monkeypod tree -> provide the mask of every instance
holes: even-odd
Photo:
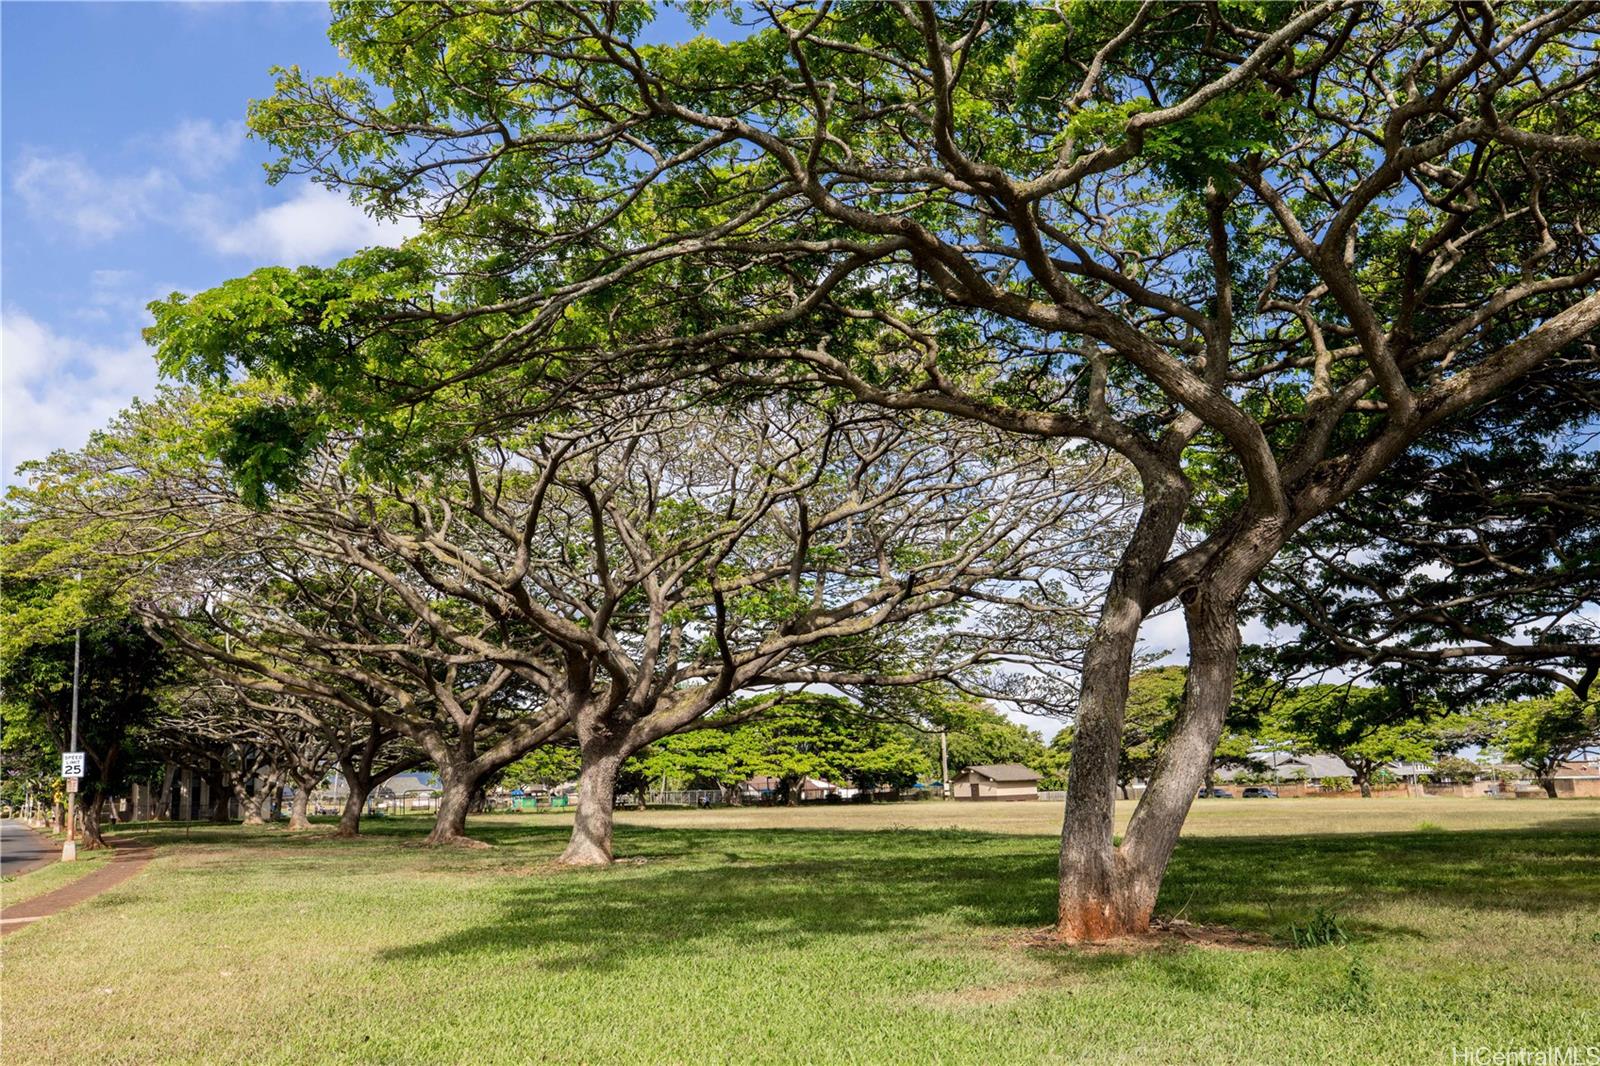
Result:
[[[316,708],[316,718],[334,737],[337,769],[347,792],[336,832],[339,837],[352,838],[359,834],[361,814],[374,791],[394,776],[423,765],[425,757],[416,747],[405,742],[399,731],[337,705]]]
[[[293,549],[269,550],[259,543],[250,554],[251,580],[243,580],[238,570],[190,570],[158,588],[140,607],[163,639],[245,694],[258,728],[271,721],[328,755],[317,780],[339,759],[326,733],[316,728],[334,712],[362,717],[369,723],[357,757],[351,744],[345,753],[355,813],[379,780],[425,759],[439,769],[442,796],[429,844],[473,844],[464,827],[475,796],[488,777],[563,730],[567,721],[522,685],[513,671],[460,650],[449,642],[450,625],[431,626],[411,613],[387,586],[333,571],[305,553],[310,540],[302,537]],[[385,735],[403,738],[415,751],[397,753],[387,766],[374,766]],[[340,824],[353,834],[356,817],[348,803]]]
[[[254,698],[248,689],[214,681],[188,685],[166,702],[167,713],[155,728],[175,745],[195,745],[208,756],[219,777],[239,803],[245,825],[273,822],[284,783],[294,786],[288,825],[294,831],[309,829],[309,798],[337,761],[336,741],[290,701],[272,702]]]
[[[70,749],[73,736],[74,672],[78,675],[76,743],[85,756],[87,775],[81,779],[80,806],[85,847],[92,849],[105,846],[100,823],[102,805],[138,776],[141,760],[151,748],[151,728],[156,717],[157,693],[172,667],[168,658],[128,611],[101,601],[82,602],[71,581],[11,576],[3,600],[7,621],[0,679],[8,761],[17,757],[17,742],[24,737],[48,737],[52,756]],[[7,552],[8,562],[15,568],[20,553]]]
[[[277,173],[306,172],[381,211],[419,216],[425,235],[400,253],[369,253],[330,271],[269,271],[157,307],[154,340],[168,369],[207,376],[268,367],[320,388],[382,440],[396,440],[431,399],[480,400],[480,424],[591,388],[618,391],[632,375],[707,374],[767,387],[830,385],[892,410],[932,409],[1024,434],[1090,441],[1121,454],[1140,477],[1143,512],[1124,544],[1084,659],[1061,857],[1060,933],[1091,940],[1146,930],[1177,835],[1222,731],[1236,673],[1241,598],[1297,530],[1355,495],[1420,442],[1465,420],[1553,358],[1592,360],[1600,307],[1596,212],[1600,210],[1599,7],[1591,3],[1434,6],[1327,1],[1276,5],[852,4],[724,10],[746,24],[738,41],[644,44],[651,4],[336,5],[332,34],[353,72],[324,79],[287,69],[251,123],[284,153]],[[1120,844],[1113,839],[1113,805],[1127,689],[1140,622],[1174,600],[1184,613],[1191,657],[1183,707]],[[248,474],[279,453],[249,422],[237,457]]]
[[[438,766],[446,788],[431,841],[460,843],[471,796],[489,775],[566,727],[566,717],[531,696],[514,672],[480,654],[497,624],[438,594],[422,581],[406,582],[404,560],[364,558],[378,573],[346,564],[348,533],[330,537],[325,526],[299,526],[250,506],[208,453],[207,434],[237,398],[226,392],[203,398],[171,391],[152,403],[136,405],[77,453],[59,452],[32,469],[33,483],[19,495],[34,530],[56,538],[55,565],[87,564],[117,587],[164,645],[235,696],[226,709],[230,729],[268,720],[290,724],[312,748],[327,747],[348,773],[353,792],[341,824],[353,834],[365,794],[383,778],[426,757]],[[262,737],[230,747],[222,730],[189,735],[185,758],[211,778],[218,796],[247,769],[269,766]],[[357,506],[351,487],[338,481],[337,461],[307,480],[306,496],[332,492],[327,508]]]
[[[743,403],[713,414],[686,409],[679,393],[615,399],[585,418],[553,419],[522,435],[455,449],[430,475],[405,483],[352,476],[348,450],[332,439],[310,447],[291,487],[279,486],[264,512],[212,481],[214,462],[142,452],[183,409],[195,423],[227,395],[135,411],[79,457],[59,457],[61,488],[37,494],[54,522],[96,528],[123,552],[182,542],[181,564],[158,567],[138,602],[158,634],[269,714],[343,707],[405,737],[439,767],[445,790],[434,840],[458,841],[471,795],[492,774],[543,742],[572,735],[582,751],[580,807],[569,862],[609,862],[613,778],[633,752],[660,738],[694,726],[739,691],[765,687],[772,703],[796,686],[909,686],[994,664],[1058,663],[1071,655],[1103,535],[1116,526],[1123,475],[1102,456],[1056,448],[1015,449],[993,433],[932,417],[892,420],[868,410],[775,399]],[[1026,681],[1000,679],[1006,692],[1025,697]]]
[[[316,535],[299,540],[299,550],[380,580],[424,617],[416,585],[510,634],[451,638],[462,649],[508,670],[564,715],[581,751],[579,809],[565,863],[609,863],[615,777],[633,754],[661,738],[699,726],[738,693],[767,690],[747,711],[781,700],[793,687],[825,684],[844,691],[925,684],[936,678],[1002,663],[1057,663],[1071,654],[1099,537],[1116,523],[1122,482],[1116,465],[1060,449],[1012,449],[989,431],[967,431],[940,418],[888,419],[871,410],[770,398],[696,411],[672,392],[612,400],[587,414],[460,452],[460,470],[354,497],[312,489],[308,480],[273,501],[273,516]]]
[[[1600,700],[1580,698],[1570,691],[1562,691],[1552,695],[1500,702],[1482,707],[1479,712],[1490,728],[1488,742],[1505,757],[1527,767],[1550,798],[1557,798],[1555,774],[1564,762],[1600,748]]]

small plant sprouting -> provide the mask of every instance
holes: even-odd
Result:
[[[1319,907],[1311,918],[1303,925],[1291,923],[1289,927],[1290,935],[1293,946],[1298,949],[1344,944],[1349,942],[1351,938],[1335,914],[1325,908]]]
[[[1364,955],[1351,948],[1345,975],[1345,986],[1341,999],[1341,1004],[1347,1011],[1364,1012],[1372,1006],[1374,998],[1374,986],[1372,969]]]

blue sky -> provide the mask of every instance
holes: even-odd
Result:
[[[321,3],[10,3],[0,4],[0,41],[3,45],[0,140],[0,300],[4,394],[0,412],[0,477],[11,483],[17,463],[83,444],[89,432],[156,384],[154,365],[138,334],[149,318],[144,305],[175,290],[192,293],[264,264],[329,263],[360,247],[399,240],[405,230],[379,225],[334,194],[296,178],[269,188],[261,170],[271,152],[246,137],[243,122],[249,100],[271,94],[270,67],[296,65],[319,75],[344,67],[326,37],[329,10]],[[668,13],[648,33],[655,40],[692,36],[682,16]],[[708,31],[724,38],[741,32],[718,18]]]
[[[246,138],[243,121],[248,100],[271,92],[270,66],[295,63],[320,73],[340,68],[340,59],[326,40],[327,8],[317,4],[5,4],[0,7],[0,47],[3,53],[0,213],[0,311],[3,315],[4,402],[0,457],[9,480],[17,463],[75,445],[156,381],[153,363],[138,334],[149,319],[143,305],[174,290],[195,291],[269,262],[329,262],[358,247],[398,238],[334,195],[298,180],[269,188],[262,177],[268,150]]]

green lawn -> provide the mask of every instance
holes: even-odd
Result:
[[[921,804],[827,811],[651,812],[626,817],[617,844],[626,861],[607,871],[554,870],[568,818],[530,815],[479,819],[473,831],[497,847],[482,851],[423,849],[423,820],[389,821],[360,843],[242,828],[134,829],[163,848],[140,877],[75,910],[5,937],[1,1017],[5,1062],[533,1062],[760,1063],[1145,1061],[1451,1063],[1451,1047],[1532,1048],[1600,1043],[1600,802],[1371,801],[1348,816],[1387,819],[1388,829],[1336,833],[1340,800],[1199,804],[1162,896],[1162,913],[1268,934],[1274,945],[1256,950],[1181,947],[1093,952],[1030,946],[1026,934],[1051,922],[1055,842],[1050,836],[980,831],[990,819],[1050,816],[989,805]],[[1291,950],[1283,933],[1319,907],[1330,908],[1357,938],[1350,946]],[[939,819],[971,829],[896,828]]]

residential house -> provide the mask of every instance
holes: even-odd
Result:
[[[1600,757],[1563,761],[1553,775],[1557,798],[1595,797],[1600,799]]]
[[[952,796],[961,800],[1037,800],[1040,775],[1020,763],[967,766],[952,781]]]
[[[740,784],[741,797],[748,802],[773,801],[784,794],[782,779],[776,776],[758,775]],[[808,776],[802,778],[797,785],[800,802],[818,801],[840,793],[840,788],[825,780]]]

